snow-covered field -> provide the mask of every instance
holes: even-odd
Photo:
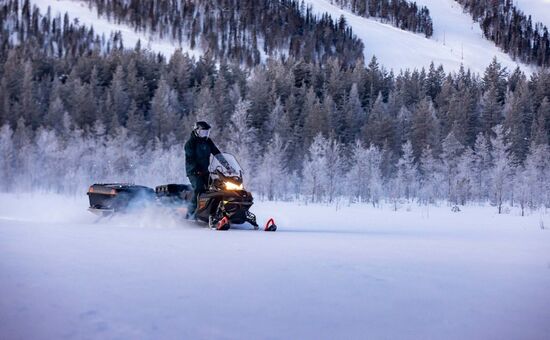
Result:
[[[453,0],[416,0],[417,4],[427,6],[433,19],[434,29],[434,36],[428,40],[424,35],[401,30],[390,25],[381,23],[373,19],[369,19],[358,16],[331,4],[329,0],[305,0],[312,5],[315,12],[321,14],[327,12],[336,20],[343,14],[355,33],[365,44],[364,54],[368,62],[374,54],[382,65],[395,70],[428,67],[432,60],[437,65],[442,64],[446,71],[457,71],[462,64],[473,71],[482,74],[495,55],[500,62],[511,70],[515,69],[518,65],[527,73],[531,73],[534,69],[524,64],[519,64],[498,48],[490,41],[484,38],[479,25],[475,23],[468,13],[464,13],[462,7]]]
[[[239,230],[217,232],[184,222],[163,210],[153,209],[140,215],[116,217],[108,221],[95,222],[95,217],[86,211],[86,197],[70,197],[48,194],[0,194],[0,339],[195,339],[199,338],[258,339],[549,339],[550,333],[550,232],[550,216],[540,212],[522,218],[515,209],[508,215],[495,215],[495,207],[465,207],[461,213],[452,213],[448,206],[427,208],[402,206],[396,213],[390,207],[374,208],[367,205],[335,206],[288,203],[257,202],[253,209],[262,221],[273,214],[281,229],[274,233]]]

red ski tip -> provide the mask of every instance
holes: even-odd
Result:
[[[225,216],[217,223],[216,228],[218,230],[228,230],[230,226],[230,224],[229,219]]]
[[[267,222],[264,229],[266,231],[276,231],[277,229],[277,227],[273,218],[270,218]]]

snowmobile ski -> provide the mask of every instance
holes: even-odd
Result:
[[[266,224],[264,230],[264,231],[268,231],[272,232],[277,230],[277,227],[273,218],[270,218]]]

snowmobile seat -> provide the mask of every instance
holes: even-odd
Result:
[[[193,194],[193,190],[191,185],[187,184],[166,184],[155,187],[155,191],[157,198],[163,201],[167,201],[173,203],[184,201],[190,201]]]

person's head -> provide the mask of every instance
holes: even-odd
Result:
[[[208,138],[209,136],[211,126],[206,122],[204,121],[199,121],[195,123],[194,127],[193,132],[197,137],[202,138]]]

